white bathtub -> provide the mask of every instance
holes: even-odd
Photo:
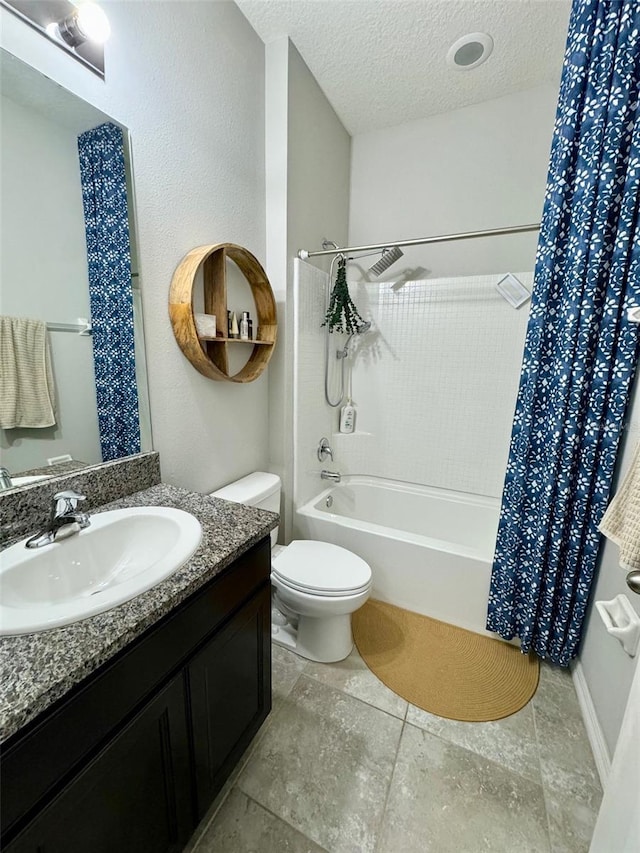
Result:
[[[491,566],[498,523],[500,502],[496,499],[365,476],[345,476],[339,485],[333,485],[297,510],[296,519],[300,536],[333,543],[349,549],[367,561],[373,572],[373,597],[410,610],[484,634]]]

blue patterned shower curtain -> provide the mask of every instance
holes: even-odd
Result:
[[[89,284],[99,431],[103,462],[141,451],[134,348],[134,331],[129,229],[123,138],[122,129],[110,123],[105,123],[79,136],[78,141],[88,260]]]
[[[640,304],[640,2],[636,0],[574,0],[556,119],[527,336],[504,489],[490,592],[487,627],[506,638],[520,637],[523,648],[564,666],[577,654],[600,542],[597,529],[608,499],[622,425],[639,351],[639,329],[627,320],[626,308]]]

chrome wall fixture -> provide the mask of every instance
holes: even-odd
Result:
[[[104,50],[104,43],[110,35],[110,26],[106,14],[98,4],[90,1],[73,3],[68,0],[0,0],[0,5],[19,18],[103,79],[105,75]]]

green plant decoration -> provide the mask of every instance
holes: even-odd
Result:
[[[328,327],[329,332],[356,333],[364,322],[350,296],[346,279],[346,260],[342,257],[338,263],[338,269],[335,283],[330,296],[329,306],[322,325]]]

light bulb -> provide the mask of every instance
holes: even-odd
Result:
[[[102,8],[95,3],[91,2],[83,2],[77,6],[76,20],[77,26],[86,39],[98,44],[103,44],[109,37],[111,31],[108,19]]]

